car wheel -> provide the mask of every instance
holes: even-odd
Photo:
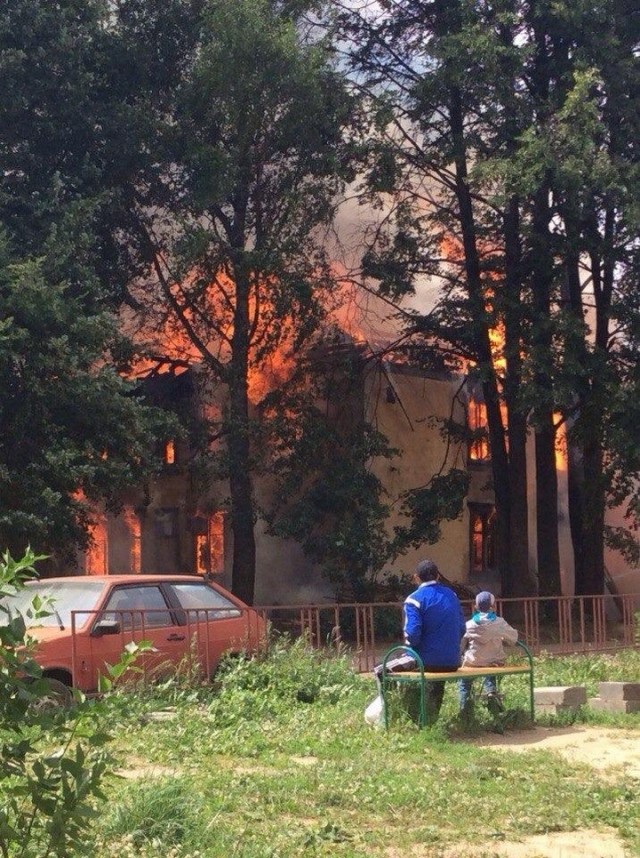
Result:
[[[62,681],[54,678],[45,677],[43,681],[47,683],[47,689],[36,698],[31,704],[29,708],[32,713],[40,714],[49,711],[70,708],[74,700],[72,689]]]

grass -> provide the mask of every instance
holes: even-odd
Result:
[[[640,792],[637,781],[621,772],[614,779],[540,749],[519,754],[487,750],[479,741],[491,726],[482,714],[470,729],[458,722],[454,685],[448,685],[441,718],[434,727],[419,732],[413,724],[396,720],[390,732],[375,730],[364,723],[363,710],[375,693],[373,679],[354,676],[346,660],[306,651],[302,643],[281,643],[267,660],[234,663],[213,689],[201,691],[167,685],[153,696],[115,696],[95,710],[97,718],[112,722],[113,748],[121,767],[137,774],[136,779],[112,777],[106,786],[108,797],[96,826],[95,858],[158,858],[292,858],[296,856],[341,856],[345,858],[465,855],[467,843],[483,843],[482,854],[490,857],[494,844],[546,832],[613,827],[631,855],[640,854]],[[586,684],[589,696],[596,695],[599,680],[639,679],[640,651],[627,651],[615,654],[536,659],[536,685]],[[573,718],[582,723],[617,726],[640,733],[640,716],[597,713],[584,709]],[[526,682],[513,677],[506,688],[509,705],[527,711]],[[165,709],[164,719],[153,715]]]

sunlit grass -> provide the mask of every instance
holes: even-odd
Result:
[[[454,845],[476,842],[480,826],[490,856],[492,843],[548,832],[614,827],[631,855],[640,853],[638,782],[622,774],[613,781],[586,765],[570,764],[551,752],[533,750],[517,754],[483,748],[482,736],[489,736],[490,721],[480,716],[470,735],[458,723],[455,687],[449,686],[441,718],[435,727],[419,732],[413,724],[398,721],[389,732],[371,729],[363,720],[363,709],[376,691],[372,678],[354,677],[345,660],[326,660],[298,645],[292,650],[284,645],[269,661],[236,665],[216,692],[172,694],[170,716],[157,720],[150,714],[166,705],[166,698],[116,699],[109,703],[110,718],[118,724],[114,746],[122,765],[136,780],[113,779],[108,786],[109,798],[100,821],[95,857],[126,856],[188,858],[292,858],[296,856],[400,856],[420,847],[419,855],[443,855]],[[627,652],[619,655],[537,660],[537,684],[588,684],[591,696],[602,679],[638,678],[639,653]],[[515,677],[506,692],[510,704],[527,709],[527,684]],[[640,717],[631,715],[615,717],[620,726],[640,732]],[[577,719],[610,725],[611,715],[580,713]]]

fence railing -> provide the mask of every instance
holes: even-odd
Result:
[[[640,616],[634,596],[574,596],[497,599],[497,609],[519,632],[521,640],[535,653],[546,651],[559,654],[601,652],[640,645]],[[352,653],[356,670],[365,671],[373,669],[389,646],[402,641],[402,602],[386,602],[382,603],[357,603],[322,605],[287,605],[261,606],[256,609],[268,620],[274,630],[288,633],[293,637],[304,635],[312,645],[347,649]],[[471,616],[473,602],[462,602],[466,618]]]

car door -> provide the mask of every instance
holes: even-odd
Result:
[[[166,673],[179,664],[186,654],[188,646],[187,633],[177,622],[175,614],[168,605],[160,583],[142,583],[114,585],[94,623],[91,638],[93,673],[97,685],[98,673],[105,674],[107,664],[112,665],[118,662],[128,644],[149,641],[154,651],[141,654],[136,661],[136,665],[146,680]]]
[[[223,654],[228,651],[241,652],[248,644],[248,619],[249,609],[240,606],[215,589],[200,581],[191,582],[173,582],[170,586],[181,608],[188,636],[192,642],[191,651],[196,653],[201,670],[205,676],[212,676]]]

